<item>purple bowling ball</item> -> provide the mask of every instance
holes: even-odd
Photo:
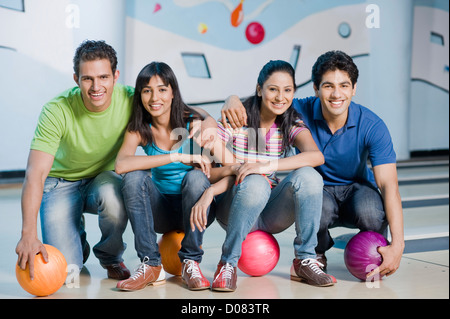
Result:
[[[346,267],[352,275],[361,280],[366,281],[366,275],[382,263],[382,255],[377,251],[378,247],[383,247],[388,245],[388,242],[384,236],[378,233],[371,231],[365,231],[359,233],[350,239],[345,248],[344,253],[344,259]]]

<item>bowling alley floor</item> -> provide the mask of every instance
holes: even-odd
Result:
[[[293,257],[292,243],[294,236],[294,227],[275,235],[281,250],[279,262],[273,271],[262,277],[251,277],[238,270],[237,290],[232,293],[214,292],[210,290],[198,291],[190,291],[185,288],[180,278],[168,274],[165,286],[150,287],[134,292],[123,292],[115,289],[116,281],[106,278],[106,272],[92,253],[86,263],[79,280],[75,280],[70,287],[66,285],[46,299],[180,299],[195,303],[210,302],[221,299],[249,300],[270,299],[322,299],[449,299],[449,257],[448,238],[449,234],[448,177],[448,158],[442,161],[410,162],[399,164],[399,180],[404,209],[406,247],[399,270],[393,275],[377,282],[362,282],[353,277],[347,270],[344,264],[343,255],[345,244],[356,230],[338,228],[331,230],[337,244],[327,253],[328,263],[328,273],[334,275],[338,282],[332,287],[319,288],[290,280],[289,272]],[[21,187],[20,182],[0,182],[0,252],[0,299],[28,299],[35,298],[23,290],[16,281],[15,272],[16,255],[15,248],[20,236],[21,224],[20,193]],[[226,232],[215,222],[205,232],[203,248],[205,252],[201,267],[204,274],[211,282],[221,251],[221,246]],[[126,266],[132,271],[139,264],[133,244],[134,238],[129,224],[123,238],[128,246],[124,256]],[[100,238],[96,216],[86,214],[86,228],[89,241],[92,247]]]

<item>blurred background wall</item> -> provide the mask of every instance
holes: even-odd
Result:
[[[74,86],[72,60],[75,49],[85,39],[104,40],[115,48],[119,57],[120,82],[132,86],[138,73],[147,63],[156,60],[166,62],[173,68],[178,78],[185,102],[202,107],[217,119],[224,99],[232,93],[244,97],[254,93],[258,72],[269,59],[283,59],[295,66],[298,89],[295,96],[302,97],[314,95],[310,79],[311,67],[319,55],[329,50],[343,50],[353,57],[360,71],[355,101],[369,108],[383,118],[390,130],[399,160],[406,160],[418,154],[448,154],[449,142],[449,1],[443,0],[181,0],[0,0],[0,172],[19,172],[25,169],[30,144],[41,108],[46,102],[65,89]]]

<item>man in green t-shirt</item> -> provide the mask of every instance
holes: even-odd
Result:
[[[98,214],[101,239],[93,248],[93,252],[107,272],[109,278],[121,280],[129,277],[130,273],[123,263],[122,255],[126,247],[122,239],[127,223],[127,218],[120,189],[121,177],[114,172],[114,164],[117,153],[122,143],[125,130],[132,111],[133,88],[117,84],[118,76],[116,51],[103,41],[85,41],[77,48],[74,59],[74,79],[78,86],[61,93],[43,107],[31,145],[22,194],[22,213],[23,221],[21,238],[16,247],[20,267],[24,270],[28,262],[30,269],[30,277],[34,277],[34,256],[40,252],[47,261],[47,253],[37,234],[37,215],[40,210],[42,237],[43,243],[55,246],[64,254],[68,265],[80,271],[89,252],[82,215],[86,212]]]

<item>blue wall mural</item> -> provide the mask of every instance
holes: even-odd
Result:
[[[361,72],[355,101],[372,109],[384,119],[391,130],[399,159],[408,159],[411,152],[448,149],[449,85],[449,3],[445,0],[341,0],[95,0],[0,0],[0,171],[21,170],[25,168],[30,143],[40,111],[44,103],[63,90],[76,84],[72,80],[72,59],[75,48],[85,39],[104,39],[115,47],[119,55],[120,82],[133,86],[137,74],[143,66],[153,60],[165,61],[170,64],[177,74],[184,99],[189,103],[199,104],[216,117],[223,101],[231,93],[244,97],[253,93],[257,75],[262,65],[270,59],[283,59],[291,62],[296,69],[298,89],[296,96],[307,96],[313,94],[310,78],[311,67],[317,57],[327,50],[340,49],[353,56]]]
[[[150,25],[172,32],[189,39],[205,43],[229,50],[250,50],[254,44],[259,44],[263,41],[269,42],[303,19],[313,14],[337,7],[365,3],[363,0],[328,1],[300,0],[283,1],[267,0],[254,1],[250,0],[190,0],[156,1],[135,0],[127,2],[127,15]]]

